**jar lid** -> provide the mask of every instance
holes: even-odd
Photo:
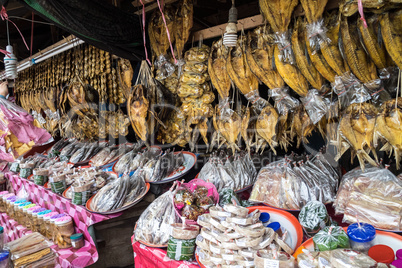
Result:
[[[0,254],[0,262],[4,260],[7,260],[9,256],[9,251],[1,251]]]
[[[15,194],[11,193],[7,194],[5,194],[5,195],[1,197],[4,199],[6,199],[12,196],[15,196]]]
[[[27,202],[27,200],[23,199],[21,199],[16,201],[15,200],[14,205],[21,204]]]
[[[382,244],[378,244],[370,248],[368,252],[369,257],[370,257],[376,261],[382,263],[390,264],[395,259],[395,255],[393,249],[390,247]]]
[[[28,205],[23,207],[24,212],[25,211],[28,210],[28,209],[36,206],[36,204],[30,204]]]
[[[402,261],[402,249],[400,249],[396,251],[396,257],[397,259],[401,259]]]
[[[52,217],[59,214],[58,212],[52,212],[50,213],[45,215],[44,218],[45,220],[50,219],[52,218],[50,217]]]
[[[15,196],[11,196],[7,198],[6,201],[11,202],[12,202],[12,200],[16,201],[17,199],[17,197]]]
[[[55,220],[55,224],[57,225],[61,225],[67,223],[72,222],[72,220],[71,216],[65,216],[61,217]]]
[[[259,220],[264,223],[264,222],[268,222],[270,219],[270,214],[266,212],[262,212],[260,215]]]
[[[38,207],[40,208],[35,209],[33,212],[33,214],[37,214],[38,213],[47,210],[44,208]]]
[[[23,207],[22,208],[26,206],[31,204],[31,202],[27,202],[20,204],[19,207]]]
[[[347,232],[349,239],[355,242],[361,242],[359,243],[369,242],[373,240],[375,238],[376,232],[375,228],[371,225],[366,223],[360,223],[360,227],[358,223],[353,223],[348,227]]]
[[[1,235],[4,231],[4,229],[1,225],[0,227],[0,233]]]
[[[268,224],[267,228],[268,227],[274,230],[275,232],[279,230],[280,228],[280,223],[278,222],[273,222],[269,224]]]
[[[51,220],[55,220],[62,217],[67,216],[66,214],[63,213],[55,215],[50,218]]]
[[[78,240],[83,238],[83,234],[81,233],[77,233],[70,236],[71,241],[72,240]]]
[[[38,216],[40,215],[44,216],[52,212],[51,210],[45,210],[40,212],[39,211]]]
[[[391,263],[391,264],[397,268],[402,268],[402,260],[396,260]]]
[[[1,191],[0,194],[0,196],[4,196],[5,195],[10,193],[7,191]]]
[[[28,212],[32,212],[32,213],[36,210],[42,207],[39,206],[34,206],[27,209]]]

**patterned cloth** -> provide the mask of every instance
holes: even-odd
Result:
[[[167,254],[166,250],[158,248],[154,248],[148,247],[134,240],[134,234],[131,239],[134,253],[135,268],[199,268],[197,262],[179,261],[170,260],[166,255]]]
[[[76,267],[85,267],[94,263],[98,260],[98,253],[93,240],[88,231],[88,227],[96,223],[120,216],[123,213],[118,213],[111,215],[103,215],[89,212],[82,206],[72,204],[70,200],[66,199],[60,195],[58,195],[43,187],[37,185],[30,181],[21,178],[13,172],[6,172],[5,176],[9,181],[16,194],[23,186],[29,195],[29,200],[42,207],[61,213],[66,213],[72,217],[75,225],[75,231],[83,234],[85,241],[84,247],[77,249],[71,248],[63,249],[59,249],[56,245],[52,247],[58,255],[58,260],[59,264],[57,267],[65,268]],[[1,213],[0,219],[2,226],[5,224],[5,233],[9,242],[31,232],[27,229],[8,217],[6,213]]]

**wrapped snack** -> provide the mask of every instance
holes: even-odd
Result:
[[[330,262],[333,268],[358,268],[375,267],[377,263],[373,259],[366,255],[360,252],[346,249],[338,249],[331,252],[331,255]]]
[[[92,183],[87,183],[82,185],[81,186],[79,182],[76,184],[74,184],[71,186],[72,190],[72,203],[78,205],[85,205],[87,201],[91,196],[92,194],[91,189]]]
[[[184,187],[177,189],[174,195],[174,200],[175,206],[179,209],[183,208],[186,205],[190,205],[193,203],[194,199],[194,197],[190,190]]]
[[[66,177],[65,175],[61,175],[57,176],[58,175],[52,175],[49,179],[50,184],[52,192],[59,194],[62,194],[66,189]]]
[[[14,161],[16,162],[12,162],[9,169],[10,169],[10,171],[17,173],[19,173],[20,169],[20,168],[19,164],[20,165],[19,161]]]
[[[295,261],[294,257],[285,252],[279,252],[274,248],[270,250],[261,250],[257,251],[254,255],[254,263],[256,268],[274,267],[283,268],[291,268],[295,267]]]
[[[182,260],[191,261],[193,258],[195,248],[195,244],[196,238],[199,233],[199,227],[195,225],[186,225],[184,218],[182,224],[172,224],[172,234],[169,239],[167,251],[167,255],[170,259],[175,260]]]
[[[331,221],[326,208],[325,205],[318,201],[310,201],[302,208],[298,217],[299,221],[305,232],[309,237],[313,236],[323,228],[330,225]]]
[[[339,248],[348,248],[350,247],[349,240],[348,236],[342,228],[343,227],[333,226],[328,226],[330,227],[326,227],[320,231],[313,237],[314,247],[316,250],[320,251],[324,251],[331,250]]]
[[[33,170],[34,179],[34,183],[37,185],[43,186],[47,181],[48,180],[49,170],[47,169],[37,168]]]
[[[35,164],[30,162],[26,163],[21,163],[19,167],[20,167],[20,169],[19,174],[21,178],[23,178],[27,179],[32,173],[32,171],[35,166]]]

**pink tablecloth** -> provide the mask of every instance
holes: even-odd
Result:
[[[158,248],[154,248],[148,247],[138,242],[134,241],[134,236],[130,239],[132,240],[132,244],[134,255],[135,268],[199,268],[198,264],[195,262],[182,261],[178,261],[170,260],[166,255],[166,250]]]
[[[83,233],[85,240],[85,246],[77,250],[72,248],[64,249],[60,249],[56,246],[52,247],[58,255],[59,267],[65,268],[76,267],[85,267],[94,263],[98,260],[98,253],[93,240],[88,231],[88,227],[96,223],[116,217],[121,215],[121,213],[110,215],[103,215],[89,212],[82,206],[72,204],[71,201],[63,197],[52,192],[41,186],[36,185],[32,182],[21,178],[13,172],[6,172],[5,176],[11,184],[13,189],[16,193],[24,186],[29,195],[30,201],[48,209],[61,213],[65,213],[69,215],[73,218],[76,228],[76,232]],[[18,238],[30,231],[20,225],[10,218],[5,214],[0,217],[1,224],[6,226],[6,233],[10,242]]]

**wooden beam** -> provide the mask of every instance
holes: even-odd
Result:
[[[156,3],[152,3],[154,4],[151,4],[147,6],[145,6],[145,11],[146,13],[154,10],[158,8],[158,4]],[[165,6],[167,4],[173,3],[179,0],[165,0],[164,2]],[[142,8],[141,10],[134,12],[134,14],[139,15],[143,14],[142,13]]]
[[[227,23],[225,23],[213,27],[198,31],[193,34],[194,36],[194,41],[197,41],[201,39],[201,38],[206,39],[214,38],[220,36],[222,36],[225,31],[225,30]],[[237,27],[238,31],[251,29],[264,24],[264,18],[260,15],[256,15],[254,16],[239,20],[238,21]]]

